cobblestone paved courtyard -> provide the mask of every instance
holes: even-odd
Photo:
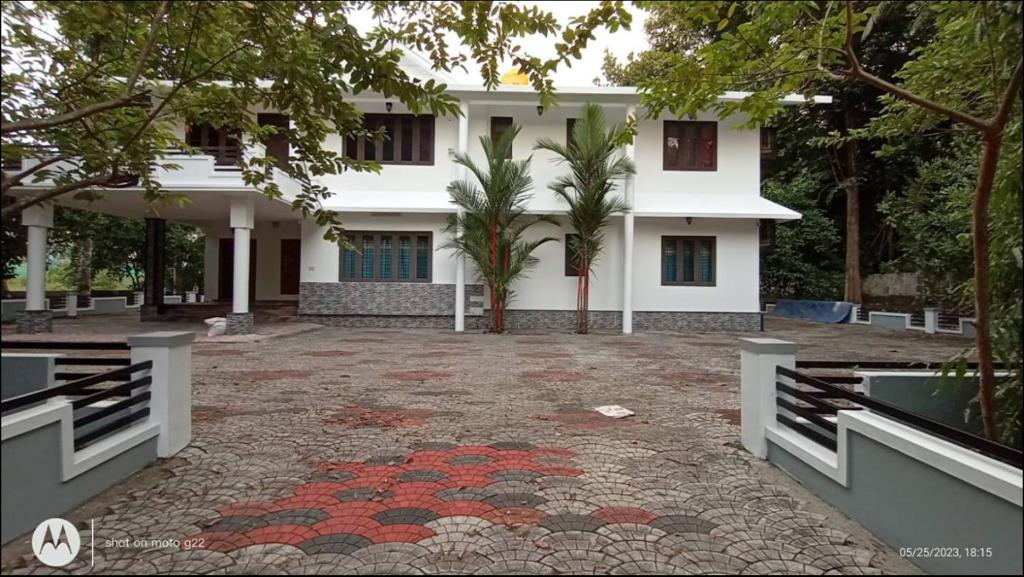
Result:
[[[325,328],[257,342],[194,345],[193,444],[175,458],[153,465],[68,515],[83,528],[83,543],[90,543],[89,520],[95,519],[95,568],[88,567],[88,553],[66,569],[70,572],[139,573],[527,573],[913,573],[916,569],[781,473],[750,457],[739,445],[739,335],[650,333],[633,336],[538,334],[496,336],[445,332]],[[938,360],[964,348],[968,341],[849,326],[832,327],[769,318],[767,335],[800,341],[803,358]],[[23,537],[4,549],[4,573],[49,572],[30,557]],[[131,548],[114,540],[182,539],[182,547]],[[638,414],[616,421],[589,409],[619,403]]]

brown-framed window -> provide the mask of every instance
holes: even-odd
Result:
[[[564,271],[565,276],[579,276],[578,267],[578,256],[575,250],[575,245],[578,235],[574,233],[569,233],[565,235],[564,243],[565,247],[564,258]]]
[[[717,122],[677,121],[665,120],[663,126],[663,170],[698,171],[717,171]]]
[[[760,127],[760,150],[762,159],[774,159],[777,154],[776,129],[772,127]]]
[[[385,136],[377,138],[371,135],[361,138],[350,136],[345,139],[345,155],[355,160],[371,160],[383,164],[434,165],[435,116],[429,115],[391,114],[365,114],[363,118],[365,130],[374,133],[381,129]]]
[[[221,166],[237,165],[241,157],[241,147],[238,131],[225,126],[216,128],[207,123],[195,123],[187,125],[186,132],[186,143],[191,147],[199,149],[205,154],[214,157],[216,165]]]
[[[663,236],[661,246],[661,284],[668,286],[716,286],[716,238],[696,236]]]
[[[566,147],[569,147],[573,142],[573,135],[575,124],[577,119],[573,118],[568,118],[566,121]]]
[[[391,282],[432,282],[432,259],[433,245],[431,232],[365,231],[348,231],[348,240],[353,248],[342,249],[340,259],[340,281]]]
[[[490,134],[492,142],[496,144],[504,134],[504,133],[512,128],[513,122],[513,118],[509,117],[502,117],[492,116],[490,119]],[[507,158],[511,159],[511,146]]]

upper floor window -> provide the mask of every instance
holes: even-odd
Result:
[[[435,118],[431,115],[391,114],[364,114],[364,129],[374,133],[383,132],[384,138],[371,135],[361,138],[350,136],[345,139],[345,155],[353,159],[367,161],[375,161],[382,164],[401,164],[432,165],[434,161],[434,150]]]
[[[714,286],[716,282],[716,248],[715,237],[663,236],[662,241],[661,255],[662,271],[662,285],[683,286]]]
[[[513,118],[509,117],[490,117],[490,134],[492,143],[496,143],[499,141],[506,131],[511,130],[513,123]],[[511,147],[507,158],[511,159]]]
[[[760,127],[760,149],[762,159],[774,159],[777,154],[776,129],[771,127]]]
[[[340,280],[345,281],[408,282],[431,282],[431,273],[432,233],[424,232],[364,231],[366,232],[348,232],[348,240],[353,248],[343,249],[341,253]]]
[[[579,276],[579,259],[576,250],[576,243],[578,239],[578,235],[574,233],[569,233],[565,235],[564,244],[564,276]]]
[[[664,124],[663,135],[663,170],[698,171],[717,171],[717,122],[673,121],[666,120]]]
[[[575,124],[577,119],[573,118],[566,119],[566,147],[569,147],[573,142],[573,135]]]
[[[203,154],[214,157],[216,165],[223,166],[236,165],[241,157],[241,147],[238,132],[227,127],[216,128],[207,123],[196,123],[187,125],[186,132],[186,143],[191,147],[201,150]]]

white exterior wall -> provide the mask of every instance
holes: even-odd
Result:
[[[646,120],[639,123],[636,141],[636,184],[638,212],[644,212],[646,201],[656,201],[658,196],[692,193],[699,193],[760,195],[760,136],[758,130],[741,128],[746,119],[739,114],[720,121],[713,113],[705,113],[698,116],[696,120],[718,122],[717,171],[663,171],[663,154],[662,143],[665,121],[675,118],[667,116],[657,120]]]
[[[329,199],[325,202],[326,207],[359,205],[374,208],[398,207],[410,210],[426,207],[446,207],[448,199],[447,186],[456,177],[455,168],[452,157],[457,147],[458,131],[458,119],[452,116],[435,118],[434,165],[404,165],[382,164],[380,173],[350,171],[343,174],[323,176],[322,182],[337,194],[344,194],[344,198]],[[340,135],[334,133],[324,142],[324,147],[331,150],[344,152],[344,143]],[[363,113],[386,113],[383,101],[370,103],[358,103]],[[395,102],[392,114],[407,113],[399,103]]]
[[[509,306],[509,310],[576,310],[577,276],[565,276],[565,235],[574,231],[561,219],[562,227],[557,227],[544,223],[538,224],[527,231],[527,237],[537,239],[547,236],[556,237],[558,241],[544,244],[533,253],[541,261],[515,287],[515,297]],[[623,251],[622,218],[614,217],[605,232],[605,248],[595,265],[590,287],[590,309],[596,311],[614,311],[622,309],[622,281]]]
[[[340,215],[343,224],[348,231],[387,231],[410,232],[431,232],[433,245],[432,282],[436,284],[455,284],[456,261],[453,250],[439,248],[446,240],[448,234],[443,232],[447,221],[447,215],[439,214],[405,214],[398,216],[375,216],[367,214],[350,213]],[[339,282],[340,252],[338,245],[323,239],[323,230],[312,222],[304,222],[302,229],[302,274],[300,278],[301,282]],[[467,279],[475,279],[475,273],[467,265]]]
[[[757,221],[744,219],[694,219],[692,224],[687,224],[685,218],[636,218],[633,296],[635,311],[742,312],[759,312],[759,237]],[[716,282],[713,287],[661,286],[661,236],[716,236],[715,272]]]

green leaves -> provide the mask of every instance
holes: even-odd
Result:
[[[345,238],[335,215],[321,206],[334,192],[317,184],[315,177],[346,171],[380,171],[378,163],[353,160],[325,145],[330,135],[360,135],[363,130],[360,113],[351,96],[377,95],[398,101],[414,112],[443,116],[458,115],[458,103],[442,82],[411,77],[401,66],[404,46],[424,52],[435,70],[450,71],[472,60],[481,66],[485,86],[497,87],[501,67],[509,60],[523,69],[545,105],[554,104],[552,74],[579,56],[600,27],[628,27],[630,16],[620,2],[604,1],[563,29],[552,14],[536,6],[497,2],[204,2],[183,0],[172,2],[3,2],[3,153],[6,161],[52,151],[77,161],[76,166],[52,177],[71,192],[96,189],[91,184],[118,184],[125,174],[137,175],[149,201],[158,202],[165,193],[148,175],[148,167],[168,149],[187,149],[179,125],[192,121],[230,127],[255,141],[267,135],[256,123],[255,111],[269,110],[289,115],[292,127],[286,129],[293,154],[285,172],[303,186],[294,206],[328,228],[330,238]],[[246,182],[275,199],[281,192],[264,173],[272,160],[248,158],[243,164]],[[525,51],[521,38],[560,35],[562,43],[552,58],[539,58]],[[352,15],[365,7],[373,15],[373,28],[365,33],[354,27]],[[135,89],[125,96],[125,80],[140,71]],[[4,180],[4,193],[20,182]],[[133,97],[147,96],[144,107]],[[57,125],[52,120],[72,115]],[[461,42],[451,43],[453,33]]]

